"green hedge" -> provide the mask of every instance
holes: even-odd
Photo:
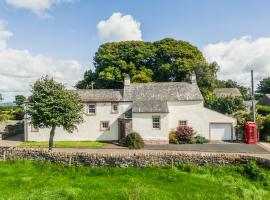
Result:
[[[265,116],[269,115],[270,113],[270,106],[256,105],[257,113],[262,115]]]

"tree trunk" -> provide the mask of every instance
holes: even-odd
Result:
[[[53,147],[53,141],[55,133],[56,126],[53,126],[50,132],[49,145],[49,150],[51,151]]]

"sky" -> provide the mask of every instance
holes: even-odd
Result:
[[[22,94],[26,96],[30,94],[30,87],[37,79],[46,74],[65,84],[69,88],[75,85],[77,81],[83,79],[83,73],[88,69],[93,69],[92,59],[99,46],[104,42],[133,40],[154,41],[169,37],[188,41],[199,48],[203,53],[208,62],[216,61],[220,66],[220,70],[218,74],[219,79],[231,79],[248,87],[250,86],[250,70],[254,69],[256,83],[263,78],[268,77],[270,73],[270,0],[150,0],[31,0],[0,0],[0,92],[6,102],[13,101],[15,95]]]

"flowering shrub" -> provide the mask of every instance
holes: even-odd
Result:
[[[192,127],[186,126],[178,126],[176,130],[176,136],[177,140],[181,143],[189,143],[196,133],[193,129]]]

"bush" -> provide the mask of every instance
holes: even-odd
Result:
[[[189,143],[193,137],[196,133],[193,129],[194,128],[192,128],[188,126],[178,126],[176,132],[176,136],[179,143]]]
[[[206,102],[205,101],[205,106],[215,111],[225,114],[232,114],[236,112],[241,110],[245,110],[244,102],[242,98],[240,97],[224,96],[220,96],[222,97],[214,97]]]
[[[269,115],[270,113],[270,106],[256,105],[257,113],[262,115],[265,116]]]
[[[244,167],[244,171],[246,174],[251,180],[260,181],[264,184],[262,185],[269,185],[269,181],[267,176],[264,172],[263,173],[257,165],[255,161],[248,161],[246,165]]]
[[[208,143],[209,141],[209,140],[202,136],[198,135],[199,136],[195,136],[193,139],[195,140],[195,143],[200,144]]]
[[[266,116],[264,121],[263,122],[263,128],[260,132],[260,139],[265,140],[267,141],[269,136],[270,136],[270,115]]]
[[[12,119],[14,117],[12,115],[8,114],[0,114],[0,121],[7,121]]]
[[[193,139],[192,137],[188,143],[191,144],[196,144],[197,142],[197,141],[193,136]]]
[[[172,130],[169,132],[169,143],[174,144],[179,144],[178,139],[177,141],[176,131]]]
[[[126,146],[130,149],[140,149],[144,148],[144,142],[142,138],[139,133],[133,132],[129,134],[128,134],[125,139],[125,146]]]

